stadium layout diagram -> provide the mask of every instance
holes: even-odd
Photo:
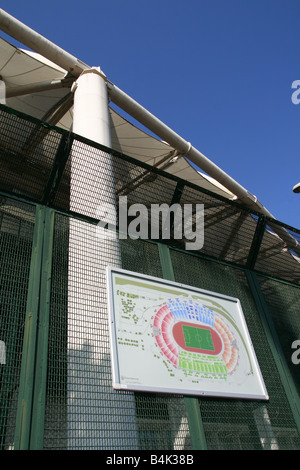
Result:
[[[267,400],[268,396],[251,341],[240,302],[238,299],[176,283],[119,269],[107,268],[109,304],[111,349],[113,384],[113,388],[141,391],[175,393],[190,395],[223,396]]]

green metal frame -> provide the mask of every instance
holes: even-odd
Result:
[[[253,238],[252,244],[248,255],[247,264],[246,264],[248,269],[254,269],[257,258],[258,258],[259,252],[265,231],[267,223],[266,217],[262,215],[258,218],[256,229]]]
[[[52,168],[41,199],[41,204],[49,206],[52,203],[63,174],[64,169],[68,160],[72,145],[73,140],[73,136],[70,134],[63,134],[61,138],[60,144],[53,162]]]
[[[54,227],[54,222],[55,214],[53,210],[46,210],[45,218],[43,252],[41,276],[39,314],[38,331],[36,360],[35,379],[34,393],[33,400],[34,404],[32,412],[32,430],[30,442],[30,448],[34,450],[43,448],[44,428],[46,397],[48,354],[49,319],[50,305],[51,281],[52,262]]]
[[[200,411],[200,404],[198,398],[190,397],[184,397],[184,401],[187,413],[188,422],[189,426],[191,439],[193,450],[207,450],[207,447],[204,429]],[[163,275],[164,278],[175,282],[175,278],[170,254],[169,249],[166,245],[160,244],[158,246]]]
[[[40,277],[42,262],[42,257],[44,230],[44,220],[45,208],[37,205],[33,242],[28,291],[24,338],[20,379],[17,415],[15,434],[15,450],[27,450],[29,447],[31,424],[31,419],[33,400],[36,348],[37,328],[38,322],[39,300]]]
[[[50,292],[51,282],[52,253],[54,226],[54,211],[45,207],[37,205],[29,280],[23,349],[21,369],[15,437],[15,450],[43,449],[43,438],[45,403],[47,369]]]

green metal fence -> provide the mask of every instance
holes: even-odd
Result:
[[[0,289],[0,340],[6,345],[6,362],[0,365],[0,449],[98,449],[121,450],[262,449],[300,449],[299,365],[292,363],[292,342],[300,338],[299,301],[300,277],[299,259],[292,240],[300,240],[300,231],[250,211],[237,203],[233,203],[170,175],[60,129],[54,128],[2,106],[0,110],[0,197],[1,284]],[[234,399],[184,397],[180,395],[139,393],[112,390],[105,275],[106,265],[117,265],[129,270],[176,281],[239,298],[270,399],[266,402]],[[203,203],[205,211],[205,245],[199,252],[187,252],[179,240],[121,240],[119,247],[96,236],[98,220],[94,213],[97,197],[104,174],[84,171],[87,165],[93,167],[99,158],[113,162],[113,196],[127,195],[129,203]],[[73,171],[79,175],[77,187],[72,187]]]

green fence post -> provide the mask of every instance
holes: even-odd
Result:
[[[256,229],[254,234],[253,239],[248,255],[247,264],[247,268],[250,269],[254,269],[259,253],[261,245],[265,232],[267,223],[266,218],[266,216],[262,215],[260,215],[258,219]]]
[[[192,397],[184,397],[185,407],[186,407],[187,415],[191,438],[193,450],[207,450],[207,446],[206,441],[200,409],[199,399]],[[168,246],[163,244],[159,244],[158,246],[163,275],[164,279],[168,279],[171,281],[175,281],[171,258]]]
[[[46,400],[47,371],[48,361],[48,346],[49,324],[50,301],[51,287],[52,259],[54,231],[54,222],[55,214],[53,210],[46,208],[45,219],[42,265],[41,274],[40,299],[38,328],[37,349],[36,358],[35,379],[32,418],[30,445],[30,449],[35,450],[43,449],[45,412]]]
[[[27,302],[24,335],[20,381],[15,433],[15,437],[14,450],[27,450],[29,447],[31,424],[31,419],[33,396],[35,365],[37,328],[40,290],[40,279],[43,247],[44,225],[44,217],[45,213],[44,208],[40,206],[36,206],[36,213],[29,278]]]

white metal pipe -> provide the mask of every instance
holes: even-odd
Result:
[[[70,73],[75,76],[79,76],[82,71],[90,67],[53,43],[30,28],[6,12],[2,9],[0,9],[0,29],[7,34],[34,51],[40,54]]]
[[[41,82],[34,83],[26,85],[22,85],[13,87],[6,87],[6,98],[10,98],[18,96],[29,95],[27,94],[37,93],[50,90],[64,88],[70,88],[74,80],[59,79],[57,80],[49,80]]]
[[[56,126],[58,123],[72,107],[73,105],[73,97],[72,93],[69,93],[65,98],[65,99],[61,104],[51,115],[47,120],[48,123],[54,126]]]
[[[123,92],[119,88],[112,84],[108,83],[109,94],[112,101],[118,106],[162,139],[167,142],[173,147],[188,158],[200,168],[214,178],[238,197],[240,201],[245,202],[253,208],[262,210],[263,206],[259,204],[256,198],[232,178],[206,157],[189,143],[181,137],[138,103]],[[272,216],[268,211],[267,215]]]

